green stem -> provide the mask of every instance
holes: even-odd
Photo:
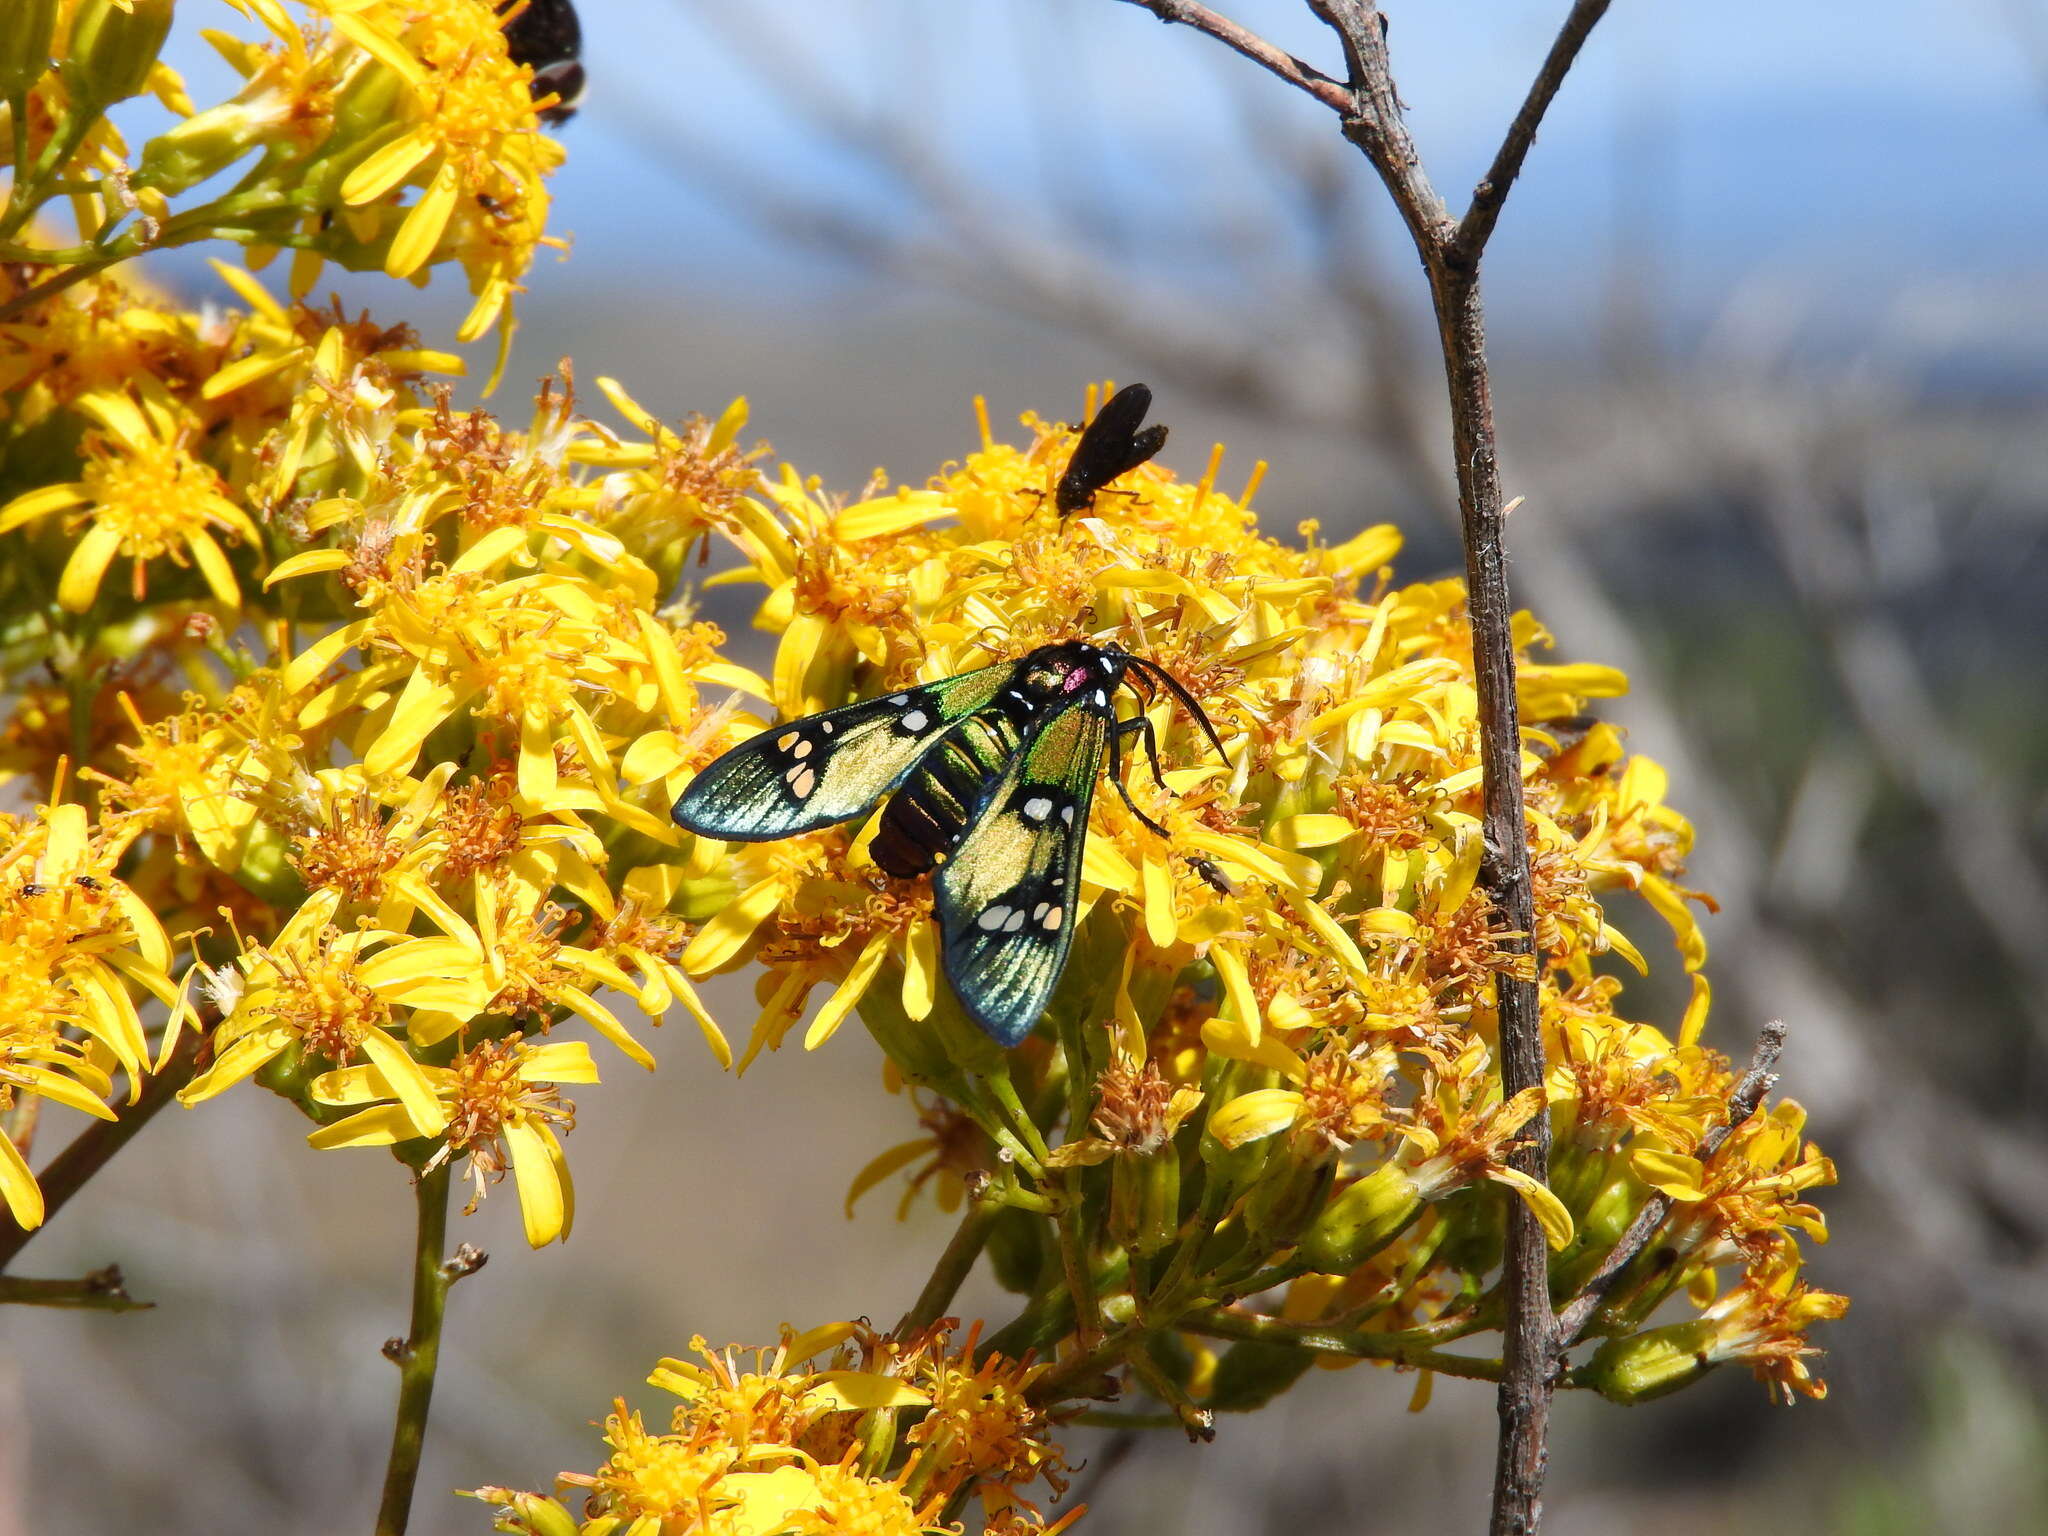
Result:
[[[412,1305],[409,1335],[386,1346],[386,1351],[401,1367],[401,1382],[394,1430],[376,1528],[376,1536],[404,1536],[414,1494],[437,1367],[447,1293],[454,1280],[473,1269],[481,1259],[460,1254],[453,1264],[443,1262],[452,1169],[447,1161],[419,1175],[416,1182],[417,1234],[414,1258]]]
[[[111,1265],[76,1279],[36,1279],[0,1276],[0,1304],[11,1303],[114,1312],[122,1312],[152,1309],[156,1303],[136,1300],[128,1294],[119,1266]]]
[[[1116,1330],[1096,1345],[1068,1359],[1037,1380],[1027,1394],[1034,1403],[1046,1405],[1058,1402],[1073,1388],[1089,1382],[1125,1361],[1152,1330],[1142,1323],[1132,1323]]]
[[[1379,1333],[1292,1324],[1281,1319],[1224,1308],[1209,1308],[1182,1317],[1177,1324],[1181,1329],[1210,1337],[1251,1340],[1355,1358],[1379,1359],[1454,1376],[1498,1382],[1503,1374],[1499,1358],[1479,1358],[1442,1352],[1404,1333]]]
[[[146,1078],[138,1101],[123,1108],[115,1121],[95,1120],[68,1145],[39,1176],[45,1204],[44,1225],[30,1230],[0,1225],[0,1271],[4,1271],[36,1233],[47,1228],[52,1217],[192,1078],[205,1032],[189,1024],[176,1049],[160,1071]]]
[[[915,1303],[895,1328],[897,1338],[932,1325],[944,1314],[982,1252],[992,1228],[1004,1207],[993,1201],[971,1202]]]

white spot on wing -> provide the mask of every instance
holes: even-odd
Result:
[[[1070,826],[1074,823],[1075,808],[1071,804],[1061,807],[1061,818],[1064,824]]]
[[[793,794],[800,800],[806,798],[815,786],[817,774],[811,767],[800,764],[789,772],[787,778]]]
[[[1106,706],[1107,702],[1107,696],[1104,690],[1097,688],[1094,694],[1094,701],[1097,706]]]
[[[986,931],[994,932],[1002,928],[1013,910],[1005,905],[996,904],[984,909],[977,919],[977,926]]]
[[[898,694],[890,697],[887,701],[891,706],[901,707],[909,702],[909,695],[905,694]]]
[[[1010,909],[1008,917],[1003,926],[1004,931],[1012,933],[1019,931],[1024,925],[1026,920],[1025,914],[1021,908]]]
[[[919,709],[904,714],[901,718],[900,723],[904,729],[914,732],[918,732],[924,730],[929,722],[929,717],[926,711]]]
[[[814,749],[814,743],[808,740],[800,740],[792,750],[792,756],[799,761],[809,756]]]
[[[1042,909],[1043,915],[1040,920],[1043,928],[1049,931],[1056,931],[1062,923],[1064,912],[1063,906],[1056,905]]]
[[[1028,799],[1022,806],[1022,814],[1026,820],[1035,823],[1042,823],[1051,815],[1054,803],[1050,797],[1040,795]]]

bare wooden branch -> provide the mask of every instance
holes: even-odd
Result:
[[[1477,263],[1494,229],[1501,208],[1520,170],[1541,122],[1592,29],[1605,14],[1611,0],[1576,0],[1484,178],[1477,184],[1471,202],[1450,243],[1449,258],[1457,265]]]
[[[1208,7],[1189,0],[1125,0],[1152,12],[1162,23],[1187,25],[1213,38],[1340,113],[1349,110],[1350,93],[1342,84]]]
[[[1559,1359],[1579,1340],[1616,1277],[1643,1251],[1672,1207],[1672,1198],[1660,1193],[1651,1197],[1572,1302],[1558,1315],[1554,1346]],[[1786,1028],[1782,1021],[1774,1020],[1763,1026],[1749,1066],[1730,1097],[1728,1120],[1706,1132],[1694,1153],[1702,1163],[1710,1159],[1731,1134],[1754,1114],[1776,1080],[1775,1067],[1784,1047]]]
[[[45,1220],[42,1226],[26,1229],[7,1224],[0,1227],[0,1271],[4,1271],[24,1247],[60,1210],[193,1076],[206,1032],[189,1024],[170,1058],[160,1070],[146,1077],[136,1103],[122,1106],[117,1120],[93,1120],[42,1172],[39,1179],[45,1202]]]

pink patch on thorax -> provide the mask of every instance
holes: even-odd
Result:
[[[1069,693],[1076,691],[1086,685],[1089,675],[1086,669],[1082,667],[1074,667],[1066,675],[1062,684],[1062,691]]]

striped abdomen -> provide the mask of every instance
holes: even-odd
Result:
[[[1022,729],[1003,710],[990,710],[974,715],[926,755],[890,801],[869,850],[876,864],[890,875],[908,877],[930,871],[959,841],[980,791],[998,776],[1022,743]]]

